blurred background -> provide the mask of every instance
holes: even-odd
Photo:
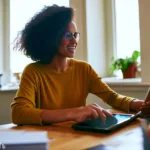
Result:
[[[17,36],[18,32],[22,30],[26,22],[37,12],[42,9],[44,5],[50,5],[54,4],[67,6],[71,6],[76,10],[75,15],[75,19],[81,36],[76,53],[75,59],[77,59],[86,61],[91,64],[96,71],[109,86],[119,93],[141,99],[144,99],[145,95],[150,84],[150,66],[149,68],[150,61],[149,57],[150,53],[150,46],[149,42],[150,36],[150,20],[149,16],[150,12],[150,0],[0,0],[0,86],[1,84],[0,93],[0,124],[11,122],[10,115],[10,105],[17,90],[22,72],[26,65],[33,61],[19,52],[13,51],[13,42]],[[114,59],[130,57],[135,50],[140,51],[140,56],[138,59],[138,71],[135,78],[127,79],[123,79],[121,70],[116,71],[110,75],[110,68],[112,64],[112,58]],[[87,104],[96,102],[106,108],[110,107],[105,104],[98,98],[90,94],[87,99]]]

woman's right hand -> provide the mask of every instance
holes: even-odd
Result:
[[[93,103],[95,104],[87,105],[89,106],[80,107],[72,109],[71,113],[70,114],[70,120],[77,121],[77,122],[81,122],[89,119],[94,119],[101,118],[104,123],[106,119],[107,114],[108,116],[112,116],[112,113],[108,112],[108,111],[101,107],[97,104]]]
[[[112,114],[103,108],[101,107],[97,104],[90,104],[92,105],[85,106],[74,108],[63,109],[53,110],[49,110],[43,109],[43,111],[41,113],[41,117],[43,124],[47,124],[56,123],[67,121],[72,121],[81,122],[86,120],[93,119],[101,118],[104,123],[106,119],[107,114],[108,116],[112,116]]]

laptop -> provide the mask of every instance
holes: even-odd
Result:
[[[115,113],[114,112],[113,117],[109,116],[106,117],[105,125],[103,122],[101,119],[101,118],[96,119],[88,120],[81,122],[76,123],[72,125],[72,128],[76,130],[88,131],[105,132],[105,133],[107,132],[111,132],[124,126],[134,121],[139,117],[142,116],[142,112],[141,111],[137,112],[138,113],[131,115],[133,114],[121,114]],[[145,102],[149,100],[150,98],[150,88],[149,88],[145,98]]]

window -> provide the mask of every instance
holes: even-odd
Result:
[[[123,58],[127,56],[131,56],[131,55],[134,50],[139,50],[140,52],[140,42],[139,17],[139,9],[138,0],[115,0],[115,17],[116,23],[115,21],[116,27],[116,52],[117,58]]]
[[[140,38],[139,19],[139,7],[138,0],[115,0],[114,3],[114,10],[115,28],[114,34],[115,36],[115,53],[114,55],[116,59],[119,58],[131,57],[132,54],[134,50],[136,50],[140,51]],[[117,71],[116,72],[116,76],[122,78],[122,74],[121,70]],[[138,60],[138,61],[140,65],[140,57]]]
[[[28,58],[19,52],[13,51],[13,42],[17,35],[19,31],[21,31],[28,20],[45,5],[50,5],[55,4],[60,5],[69,6],[69,0],[10,0],[10,66],[11,72],[22,72],[25,66],[31,62],[33,61],[29,58]]]

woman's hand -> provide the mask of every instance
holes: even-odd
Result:
[[[71,114],[70,119],[71,120],[79,122],[84,121],[90,119],[95,119],[100,118],[104,121],[102,122],[105,122],[107,114],[108,116],[112,116],[112,113],[109,112],[104,109],[97,104],[92,104],[87,106],[86,106],[72,109],[72,112],[69,114]]]
[[[142,114],[144,117],[150,117],[150,101],[148,101],[144,103],[143,104],[141,108]]]
[[[150,117],[150,88],[149,88],[145,99],[141,109],[142,113],[144,117]]]
[[[97,104],[93,104],[86,106],[82,107],[70,108],[66,109],[50,110],[43,109],[43,110],[40,115],[42,120],[43,124],[47,124],[56,123],[67,121],[75,121],[79,122],[84,121],[88,119],[92,119],[101,118],[105,123],[106,117],[107,115],[112,116],[112,114],[101,107]]]
[[[133,100],[131,103],[131,110],[140,111],[142,111],[142,116],[145,117],[150,117],[150,101],[137,100]]]
[[[132,101],[130,106],[130,110],[133,111],[140,111],[142,109],[144,102],[145,101],[141,100],[136,99]]]

